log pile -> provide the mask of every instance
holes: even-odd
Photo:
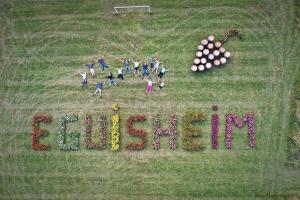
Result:
[[[202,40],[198,46],[195,58],[191,67],[191,70],[194,72],[198,71],[202,72],[210,69],[215,66],[218,67],[223,65],[230,59],[231,55],[231,53],[221,46],[229,39],[227,38],[237,35],[241,40],[241,35],[238,30],[233,29],[226,33],[223,39],[219,41],[215,41],[215,37],[212,35],[208,36],[207,38]]]
[[[215,41],[215,37],[211,35],[206,38],[208,39],[203,39],[200,44],[199,44],[197,49],[196,56],[191,67],[191,70],[195,72],[198,71],[202,72],[203,71],[211,69],[214,66],[219,66],[225,64],[230,57],[230,52],[225,49],[220,41]]]

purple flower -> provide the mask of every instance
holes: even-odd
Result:
[[[248,127],[249,147],[253,148],[253,147],[257,146],[255,144],[255,138],[254,119],[254,115],[251,113],[246,113],[244,117],[241,119],[240,120],[236,114],[227,114],[226,117],[226,145],[225,143],[226,148],[232,148],[231,137],[232,132],[231,125],[233,121],[235,125],[238,128],[243,128],[246,123],[247,123]]]
[[[212,119],[212,148],[214,149],[218,149],[219,146],[218,141],[218,130],[219,118],[217,114],[213,114]]]
[[[230,149],[232,147],[231,138],[231,131],[232,133],[231,128],[232,118],[231,114],[227,114],[226,117],[226,124],[225,141],[226,139],[225,143],[225,147]]]
[[[170,128],[168,129],[162,129],[160,123],[160,118],[158,114],[154,121],[153,133],[154,137],[153,145],[154,149],[158,150],[160,147],[160,137],[163,136],[169,136],[169,144],[171,149],[174,150],[176,149],[177,145],[176,137],[177,123],[177,117],[175,114],[171,116],[170,123]]]

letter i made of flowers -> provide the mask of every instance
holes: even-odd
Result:
[[[219,147],[218,139],[218,135],[219,129],[218,130],[219,121],[219,117],[217,113],[218,107],[219,106],[215,105],[211,108],[216,112],[212,115],[212,125],[211,123],[212,127],[212,148],[214,149],[218,149]]]
[[[118,112],[119,108],[118,104],[113,104],[112,107],[113,111],[115,112],[112,117],[112,122],[111,139],[111,150],[114,151],[118,151],[120,148],[120,117]]]

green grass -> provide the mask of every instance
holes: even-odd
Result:
[[[10,1],[0,0],[0,55],[0,179],[0,199],[223,199],[283,199],[300,197],[300,177],[299,164],[295,163],[293,168],[286,165],[288,155],[287,144],[290,129],[290,97],[296,75],[299,70],[299,3],[295,1],[263,0],[228,0],[220,1],[214,0],[188,1],[173,0],[133,1],[84,0],[54,1]],[[109,65],[114,70],[121,65],[118,58],[131,57],[141,59],[151,55],[157,55],[166,61],[166,67],[171,70],[166,76],[167,84],[159,95],[145,96],[145,83],[134,77],[125,76],[126,82],[103,92],[103,99],[91,96],[98,79],[103,78],[97,65],[96,72],[100,75],[94,80],[89,77],[89,88],[83,91],[80,86],[82,65],[103,52]],[[122,144],[120,152],[86,150],[84,143],[84,128],[83,121],[86,113],[101,114],[112,116],[111,106],[114,102],[120,104]],[[237,28],[244,36],[243,42],[233,37],[224,45],[232,54],[232,58],[226,66],[200,74],[190,73],[190,66],[197,44],[205,37],[213,33],[218,39],[231,28]],[[182,149],[183,114],[188,111],[204,112],[208,120],[201,125],[204,135],[202,139],[208,147],[202,152],[187,152]],[[247,129],[233,129],[233,150],[226,150],[224,146],[225,124],[225,113],[233,112],[241,115],[249,111],[255,112],[256,139],[257,149],[247,148]],[[151,147],[153,117],[159,112],[162,117],[162,126],[167,127],[169,114],[174,112],[179,116],[178,135],[178,149],[174,151],[169,150],[167,138],[162,138],[162,148],[157,152]],[[77,113],[80,121],[69,126],[68,131],[77,130],[80,134],[80,150],[76,152],[65,152],[58,150],[57,141],[59,117],[70,112]],[[134,139],[128,136],[125,125],[127,116],[142,113],[147,115],[147,121],[135,125],[147,131],[149,141],[145,150],[138,152],[125,151],[125,145]],[[49,125],[41,125],[50,131],[49,137],[43,137],[40,142],[52,144],[49,152],[37,152],[31,149],[31,121],[35,113],[50,113],[54,121]],[[125,5],[150,4],[153,10],[153,15],[135,14],[112,16],[112,7],[119,4]],[[212,104],[219,104],[220,126],[220,150],[210,149]]]

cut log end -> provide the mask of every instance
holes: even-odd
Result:
[[[208,44],[208,40],[205,39],[201,41],[201,44],[205,46]]]
[[[220,60],[214,60],[214,64],[215,66],[219,66],[221,64]]]
[[[215,42],[215,46],[216,48],[220,48],[222,45],[222,43],[218,41],[219,42]]]
[[[213,49],[214,48],[214,44],[213,43],[209,43],[207,46],[208,49]]]
[[[226,58],[230,58],[231,54],[230,52],[226,51],[224,54],[225,59]]]
[[[210,41],[210,42],[214,41],[215,37],[213,35],[209,35],[211,36],[208,36],[208,41]]]
[[[228,60],[224,57],[223,56],[220,60],[221,64],[225,64],[227,61]]]
[[[206,63],[205,67],[208,69],[210,69],[212,66],[212,64],[210,63]]]
[[[200,64],[200,59],[199,58],[195,58],[194,61],[195,66],[196,65]]]
[[[221,52],[219,53],[225,53],[226,49],[224,47],[220,47],[219,51]]]
[[[203,55],[204,54],[200,51],[197,51],[196,56],[196,57],[201,58]]]
[[[198,45],[198,50],[202,51],[204,48],[204,46],[202,45]]]
[[[203,52],[204,55],[208,55],[209,54],[209,50],[208,49],[204,49]]]
[[[199,71],[204,71],[205,68],[204,65],[199,65],[198,68]]]
[[[192,65],[191,68],[192,71],[195,72],[197,71],[197,66],[196,65]]]

